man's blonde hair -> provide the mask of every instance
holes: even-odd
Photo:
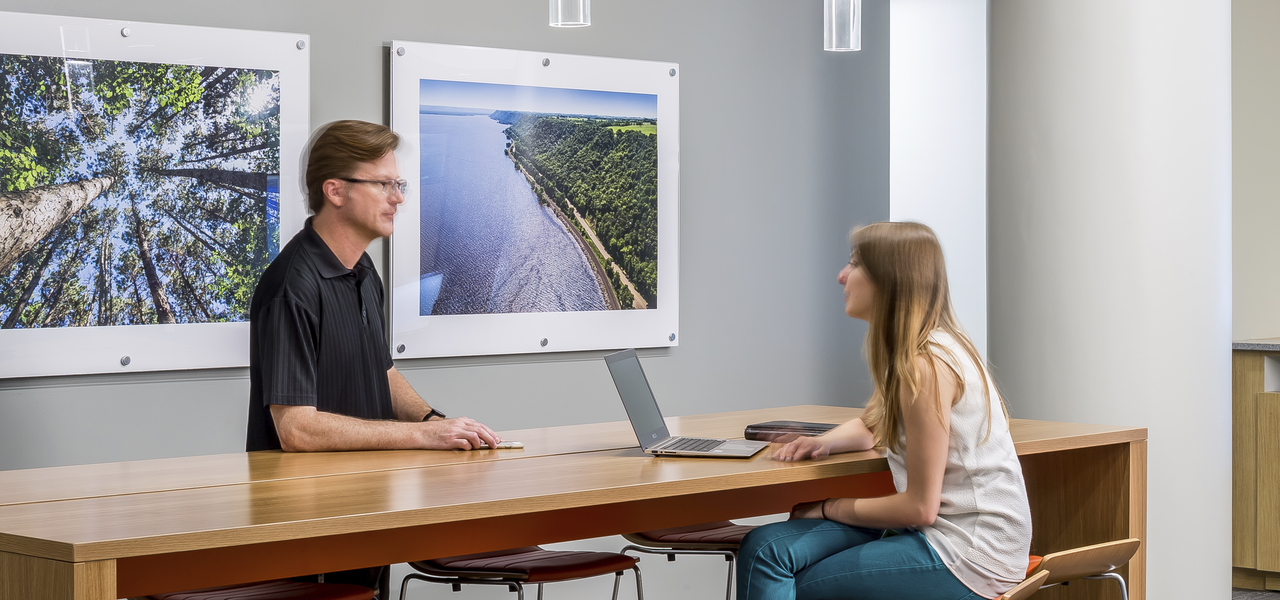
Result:
[[[308,205],[313,213],[318,213],[325,204],[323,185],[326,180],[351,177],[362,163],[375,162],[398,147],[401,138],[387,126],[356,120],[340,120],[322,126],[313,137],[308,152],[305,180],[308,196]]]

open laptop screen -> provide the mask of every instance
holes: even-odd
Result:
[[[657,404],[634,350],[625,350],[604,356],[606,362],[637,437],[642,447],[646,449],[654,443],[670,437]]]

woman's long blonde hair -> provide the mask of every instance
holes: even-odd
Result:
[[[926,225],[909,222],[881,222],[858,228],[850,233],[852,257],[859,262],[875,288],[872,313],[863,350],[876,388],[861,419],[873,433],[877,444],[897,451],[901,449],[903,420],[902,391],[907,390],[912,401],[920,396],[922,375],[915,359],[921,356],[933,375],[935,396],[941,401],[936,367],[940,362],[955,375],[958,388],[953,404],[963,396],[966,383],[957,369],[954,353],[930,339],[934,331],[945,331],[956,340],[977,368],[981,379],[972,383],[983,387],[987,417],[987,437],[991,429],[990,399],[987,373],[976,348],[955,319],[951,305],[943,254],[934,232]],[[946,354],[951,360],[938,361],[935,348]],[[942,421],[941,404],[934,408]]]

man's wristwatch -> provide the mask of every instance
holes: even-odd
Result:
[[[433,417],[437,416],[443,419],[447,418],[445,414],[439,411],[434,408],[432,408],[422,419],[424,422],[429,420]]]

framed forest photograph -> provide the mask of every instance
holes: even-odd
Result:
[[[678,70],[675,64],[446,45],[392,42],[392,127],[403,137],[398,156],[401,175],[412,183],[407,202],[400,210],[392,243],[392,348],[396,358],[557,351],[676,345],[678,335]]]
[[[297,160],[309,127],[307,36],[9,13],[0,14],[0,274],[0,377],[243,366],[248,364],[248,312],[253,290],[265,267],[306,218]]]

